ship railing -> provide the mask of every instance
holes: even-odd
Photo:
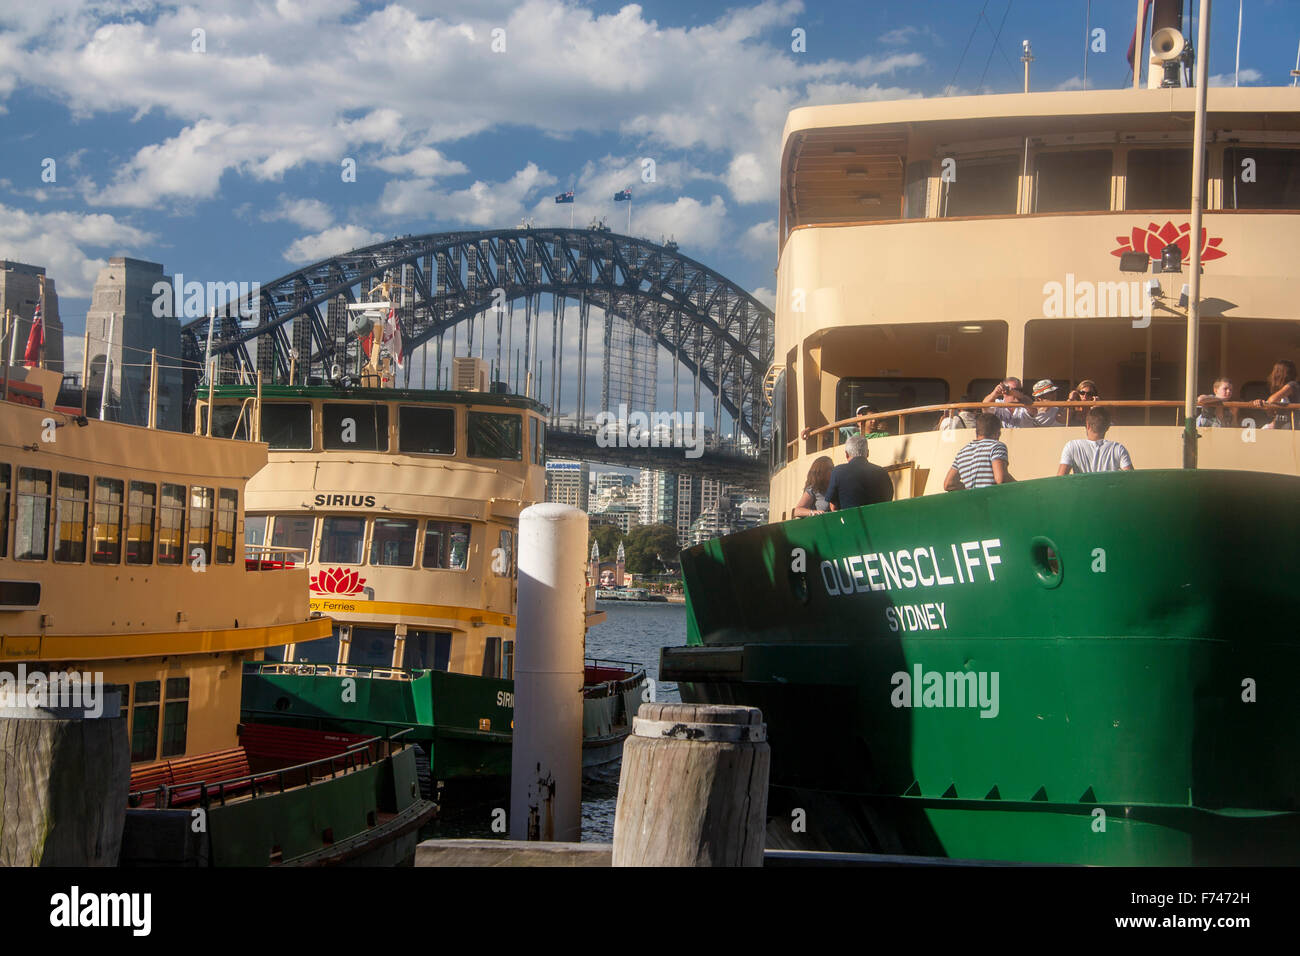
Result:
[[[307,549],[262,546],[245,544],[245,565],[247,570],[274,570],[289,569],[307,565]]]
[[[276,674],[280,675],[399,680],[412,680],[430,669],[409,669],[390,666],[330,663],[261,661],[245,663],[243,674]]]
[[[146,794],[155,793],[155,809],[168,809],[174,792],[181,792],[187,795],[185,802],[190,802],[190,794],[197,794],[198,805],[206,809],[213,805],[226,806],[227,800],[237,797],[252,799],[280,794],[298,787],[309,787],[318,782],[366,769],[387,759],[407,745],[401,738],[411,731],[409,727],[390,734],[371,737],[351,744],[342,753],[287,767],[253,773],[235,778],[211,782],[204,780],[162,785],[128,793],[128,806],[138,806]]]
[[[995,402],[959,402],[904,408],[845,418],[822,426],[806,428],[798,439],[787,443],[787,459],[799,458],[801,447],[806,441],[810,444],[809,455],[843,444],[848,436],[842,436],[839,429],[852,427],[862,430],[869,421],[892,421],[896,423],[894,435],[919,434],[941,430],[941,423],[959,411],[978,411],[1018,407],[1009,403]],[[1152,412],[1171,412],[1171,425],[1180,426],[1184,423],[1185,402],[1178,400],[1099,400],[1095,401],[1035,401],[1032,406],[1018,406],[1038,410],[1046,408],[1067,409],[1066,424],[1083,424],[1082,417],[1089,408],[1102,407],[1108,410],[1135,409],[1145,412],[1143,424],[1152,424]],[[1262,415],[1257,425],[1263,425],[1268,418],[1276,414],[1289,414],[1291,427],[1296,428],[1300,405],[1257,402],[1217,402],[1211,408],[1248,410]],[[927,427],[907,431],[908,418],[924,415]],[[1081,414],[1077,418],[1073,414],[1076,410]]]

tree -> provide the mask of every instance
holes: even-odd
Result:
[[[629,571],[636,574],[656,574],[677,568],[679,552],[676,529],[670,526],[661,525],[638,526],[631,531],[625,542],[626,566]]]
[[[619,542],[625,540],[618,526],[608,525],[591,525],[589,529],[588,553],[590,553],[591,541],[596,541],[599,545],[599,549],[602,559],[608,558],[612,559],[616,554]]]

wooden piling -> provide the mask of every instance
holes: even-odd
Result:
[[[614,830],[613,866],[761,866],[763,862],[770,752],[759,708],[727,705],[700,705],[656,702],[642,704],[624,748]]]

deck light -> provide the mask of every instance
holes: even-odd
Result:
[[[1162,297],[1163,293],[1162,285],[1158,279],[1152,278],[1147,281],[1145,287],[1148,295],[1153,299]]]
[[[1135,272],[1142,273],[1146,272],[1150,259],[1149,253],[1143,252],[1125,252],[1120,257],[1120,270],[1123,272]]]
[[[958,332],[971,334],[982,332],[982,326],[978,325],[961,325]]]
[[[1178,246],[1174,244],[1168,244],[1162,250],[1160,267],[1158,271],[1165,273],[1175,273],[1181,271],[1182,253]]]

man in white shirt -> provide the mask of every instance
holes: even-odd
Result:
[[[1008,428],[1021,427],[1050,426],[1059,424],[1058,410],[1053,408],[1033,409],[1035,399],[1045,397],[1055,390],[1053,383],[1046,379],[1035,382],[1032,394],[1024,392],[1021,380],[1015,377],[1007,377],[982,399],[987,403],[996,402],[1005,406],[989,410],[998,417],[1003,426]]]
[[[1130,454],[1122,444],[1104,438],[1110,426],[1109,416],[1104,408],[1093,408],[1088,410],[1085,422],[1086,438],[1071,440],[1064,446],[1057,475],[1066,476],[1072,472],[1080,473],[1125,470],[1133,470]]]

